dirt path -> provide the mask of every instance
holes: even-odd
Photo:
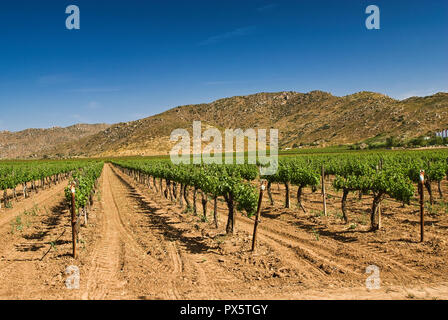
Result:
[[[109,169],[106,166],[102,188],[103,199],[102,202],[103,207],[102,214],[102,225],[97,231],[100,235],[100,239],[91,254],[91,259],[89,265],[89,272],[86,280],[87,284],[85,289],[82,294],[82,298],[87,299],[119,298],[124,292],[120,289],[122,285],[119,280],[120,262],[120,249],[122,244],[120,234],[121,230],[118,218],[118,213],[111,189],[110,174],[108,174]]]
[[[19,214],[26,210],[30,210],[37,204],[45,203],[49,199],[54,197],[62,192],[66,186],[66,180],[62,180],[61,182],[56,185],[51,186],[49,189],[41,190],[36,194],[32,193],[30,197],[25,199],[20,199],[18,202],[12,200],[13,208],[7,209],[4,208],[0,209],[0,227],[1,227],[9,222],[13,219]]]
[[[110,166],[106,166],[104,171],[103,196],[103,206],[104,218],[107,222],[101,232],[104,236],[98,244],[98,250],[93,253],[93,265],[99,265],[88,275],[88,298],[103,298],[103,295],[95,295],[94,284],[102,284],[104,288],[101,292],[117,292],[115,281],[103,282],[104,279],[113,277],[125,283],[124,288],[128,297],[154,299],[180,299],[194,296],[198,298],[211,298],[220,296],[221,286],[209,280],[214,278],[226,281],[235,280],[233,276],[225,274],[225,270],[216,270],[216,265],[208,264],[206,257],[207,245],[201,241],[197,234],[184,233],[186,227],[191,227],[171,215],[133,186],[120,175],[115,174]],[[121,264],[122,278],[118,273],[118,268]],[[97,252],[101,253],[101,259],[96,260]],[[198,285],[202,290],[197,292]]]
[[[60,275],[59,271],[55,271],[48,263],[50,259],[60,259],[65,256],[55,248],[67,242],[69,236],[67,230],[69,226],[68,212],[66,208],[63,190],[65,184],[61,183],[48,190],[42,191],[37,195],[16,204],[14,208],[7,212],[7,216],[3,217],[0,227],[0,298],[18,299],[39,297],[43,286],[47,289],[52,286]]]

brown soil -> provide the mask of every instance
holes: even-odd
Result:
[[[266,195],[264,201],[256,253],[250,252],[253,220],[238,214],[235,235],[225,236],[227,210],[224,202],[219,202],[219,228],[215,230],[212,218],[212,202],[208,207],[208,222],[201,221],[202,209],[198,196],[198,216],[185,212],[179,205],[163,198],[153,190],[136,183],[111,165],[106,164],[87,226],[82,227],[78,260],[71,257],[71,235],[69,213],[64,203],[62,188],[65,183],[39,193],[34,199],[37,204],[36,215],[22,213],[25,209],[33,207],[32,199],[26,199],[9,212],[0,213],[0,298],[7,299],[417,299],[448,299],[447,259],[448,255],[448,215],[443,207],[426,217],[426,241],[422,244],[418,242],[418,208],[415,203],[402,209],[400,204],[388,199],[382,204],[384,230],[368,233],[368,213],[371,197],[365,196],[360,200],[351,193],[348,203],[350,223],[345,225],[337,215],[340,211],[339,195],[329,187],[328,217],[320,215],[322,206],[320,193],[305,192],[303,200],[307,213],[296,207],[292,198],[292,209],[282,209],[284,193],[283,187],[273,186],[275,205],[270,206]],[[374,264],[380,269],[381,289],[366,290],[366,268]],[[80,288],[75,290],[66,289],[66,268],[72,265],[78,267],[80,272]],[[21,215],[23,229],[12,232],[14,218]]]

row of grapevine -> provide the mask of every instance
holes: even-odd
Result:
[[[72,225],[73,257],[76,257],[76,245],[78,238],[81,222],[81,217],[84,217],[83,225],[87,225],[89,212],[90,208],[93,203],[93,197],[98,186],[97,184],[103,170],[104,162],[88,162],[81,168],[73,173],[69,184],[65,189],[65,196],[67,203],[71,210],[72,214]]]
[[[257,165],[173,165],[169,161],[159,160],[155,161],[143,160],[114,161],[120,167],[135,178],[141,180],[151,186],[150,179],[155,189],[159,180],[160,192],[168,198],[178,200],[182,205],[184,200],[189,209],[188,188],[193,188],[193,212],[197,214],[196,201],[197,193],[202,195],[203,210],[205,211],[208,197],[214,199],[215,206],[217,197],[223,197],[229,208],[229,216],[227,226],[228,233],[233,230],[233,220],[235,204],[238,210],[246,210],[250,215],[255,210],[257,197],[251,182],[258,178],[268,180],[267,191],[272,206],[274,204],[271,189],[273,183],[282,183],[285,187],[285,207],[290,208],[290,191],[291,185],[297,186],[297,204],[306,212],[302,200],[303,189],[307,187],[312,188],[313,192],[329,177],[333,177],[332,186],[337,190],[342,191],[341,209],[344,220],[348,222],[346,206],[347,197],[350,192],[372,195],[371,222],[372,231],[381,228],[381,203],[386,196],[406,204],[415,196],[415,184],[418,183],[421,169],[425,171],[425,186],[430,196],[430,202],[433,202],[432,184],[437,183],[440,197],[442,197],[441,182],[448,174],[448,152],[444,150],[429,151],[373,152],[350,154],[315,154],[302,156],[284,157],[279,160],[277,174],[259,177]],[[180,184],[180,197],[176,195],[177,184]],[[161,188],[163,179],[165,180],[166,188]],[[323,171],[326,177],[320,176]]]
[[[82,167],[78,170],[73,173],[68,187],[65,188],[65,195],[68,202],[70,203],[71,199],[71,185],[74,184],[76,191],[75,199],[76,201],[76,209],[85,208],[93,203],[93,194],[97,187],[97,181],[101,174],[105,162],[92,162],[94,163],[89,163]]]
[[[371,214],[371,225],[372,231],[381,228],[381,217],[380,204],[386,195],[407,205],[415,194],[415,184],[419,183],[420,171],[425,171],[425,186],[430,196],[430,203],[434,202],[432,183],[437,183],[440,198],[442,198],[441,181],[448,176],[448,152],[443,150],[435,151],[417,151],[392,153],[388,152],[382,152],[362,154],[315,155],[289,158],[280,160],[278,173],[274,176],[268,177],[268,181],[284,183],[287,191],[285,203],[289,208],[289,182],[298,186],[298,202],[303,207],[300,200],[302,186],[311,186],[314,191],[319,181],[319,169],[324,166],[326,175],[331,175],[335,177],[332,184],[335,189],[343,191],[341,208],[344,220],[348,222],[346,210],[346,202],[348,194],[355,191],[361,194],[372,194],[373,198]]]
[[[290,208],[290,184],[298,186],[297,197],[297,202],[305,212],[301,199],[303,188],[308,187],[312,187],[314,191],[320,180],[320,175],[318,167],[314,166],[304,158],[299,157],[295,158],[288,158],[280,160],[276,174],[262,177],[268,181],[267,190],[271,205],[275,204],[272,197],[271,187],[272,183],[283,183],[286,189],[285,206],[286,208]]]
[[[9,197],[8,196],[8,190],[12,190],[12,198],[17,200],[17,194],[16,190],[19,185],[21,185],[23,190],[23,197],[25,198],[29,196],[29,189],[37,194],[39,188],[43,189],[47,186],[58,183],[61,179],[65,179],[68,177],[69,173],[81,167],[83,162],[79,161],[34,161],[30,162],[0,162],[0,190],[3,190],[3,202],[4,206],[7,206]]]
[[[149,161],[130,160],[126,161],[113,161],[112,163],[120,168],[127,174],[133,177],[140,182],[148,185],[148,187],[153,188],[158,192],[160,187],[160,192],[171,199],[178,202],[183,205],[184,200],[187,206],[187,210],[192,209],[197,215],[196,202],[196,197],[198,192],[202,195],[202,204],[204,215],[206,215],[208,196],[214,200],[214,214],[216,227],[218,223],[217,214],[217,201],[218,197],[223,197],[228,207],[228,217],[226,229],[226,233],[233,233],[235,222],[235,209],[239,211],[244,211],[250,216],[254,214],[256,210],[258,202],[258,194],[256,189],[250,182],[258,177],[258,171],[256,166],[248,165],[175,165],[167,161]],[[188,194],[191,187],[193,190],[193,206],[189,203]],[[180,184],[180,191],[177,195],[177,184]],[[162,180],[165,180],[165,190],[163,190]],[[157,179],[159,182],[157,187]]]

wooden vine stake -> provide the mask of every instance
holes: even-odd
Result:
[[[76,184],[72,183],[71,188],[71,206],[72,208],[71,213],[72,233],[73,254],[73,258],[77,259],[76,258],[76,224],[77,222],[75,196],[75,185]]]
[[[324,165],[322,165],[321,170],[321,180],[322,190],[323,208],[323,212],[326,217],[327,215],[327,211],[326,198],[325,183],[324,178],[325,174],[325,170]]]
[[[382,215],[381,200],[378,204],[377,209],[378,219],[378,223],[377,228],[378,230],[382,229]],[[380,159],[379,164],[377,167],[377,173],[383,170],[383,159]]]
[[[262,203],[262,200],[265,188],[267,187],[265,185],[266,181],[262,179],[259,196],[257,209],[255,218],[254,227],[253,237],[252,244],[252,252],[254,252],[256,247],[257,229],[258,225],[260,222],[260,215]]]
[[[420,170],[419,188],[420,202],[420,242],[424,242],[424,190],[425,174],[424,170]]]

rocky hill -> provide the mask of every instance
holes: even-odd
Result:
[[[307,93],[287,92],[265,93],[221,99],[208,104],[188,105],[177,107],[157,115],[135,121],[112,125],[94,134],[61,144],[54,144],[39,155],[53,156],[114,156],[167,154],[173,145],[169,140],[171,132],[177,128],[184,128],[191,131],[193,120],[201,120],[204,124],[222,129],[227,128],[266,128],[279,128],[279,142],[281,147],[293,147],[302,144],[311,144],[321,146],[355,143],[371,138],[391,136],[406,139],[448,128],[448,93],[439,93],[426,97],[414,97],[400,101],[379,93],[361,92],[341,97],[320,91],[314,91]]]
[[[65,128],[55,127],[48,129],[28,129],[18,132],[0,131],[0,159],[9,158],[39,158],[41,157],[56,146],[64,143],[76,141],[81,138],[90,136],[108,128],[110,125],[102,124],[78,124]]]

